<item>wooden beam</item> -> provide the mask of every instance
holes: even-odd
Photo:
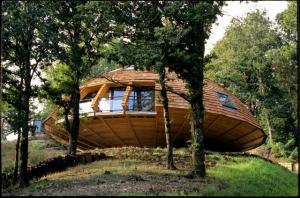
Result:
[[[69,143],[69,142],[59,137],[60,136],[56,136],[53,134],[47,134],[56,141],[62,144],[64,144],[68,145]],[[80,144],[79,141],[77,146],[78,147],[80,147],[76,149],[80,150],[83,151],[83,150],[87,150],[93,147],[86,147],[79,145]]]
[[[176,138],[177,138],[180,133],[182,133],[182,132],[187,120],[189,119],[187,119],[187,115],[186,113],[185,118],[181,126],[178,131],[175,135],[173,139],[173,143],[174,142]]]
[[[92,148],[94,148],[98,146],[98,144],[81,136],[82,135],[78,135],[78,140],[76,140],[82,144],[86,145]],[[53,127],[51,127],[53,131],[51,132],[55,132],[67,137],[68,140],[69,138],[68,134],[65,134],[67,133],[63,130],[57,127],[58,128],[53,129]],[[81,140],[82,138],[84,141],[84,142]],[[88,144],[88,143],[92,143],[93,144]]]
[[[100,144],[90,139],[88,139],[82,136],[83,135],[78,135],[78,140],[81,139],[82,139],[86,142],[93,143],[91,144],[96,145],[93,147],[102,147],[98,145]]]
[[[126,113],[126,117],[129,125],[132,131],[133,132],[136,139],[140,147],[143,145],[141,143],[134,128],[130,119],[128,115]]]
[[[44,125],[46,123],[48,119],[53,118],[55,121],[57,118],[56,113],[58,112],[59,108],[57,105],[55,108],[48,116],[43,122]]]
[[[103,84],[98,91],[96,95],[92,100],[92,105],[91,105],[93,110],[95,111],[93,112],[97,112],[99,111],[99,107],[98,102],[100,98],[104,96],[107,92],[109,88],[108,84]]]
[[[216,122],[216,121],[220,116],[221,115],[217,115],[215,119],[203,130],[206,131]]]
[[[80,100],[82,100],[88,93],[89,87],[83,87],[80,91]]]
[[[97,136],[102,140],[103,140],[103,137],[102,137],[97,133],[91,129],[81,121],[80,124],[82,127],[86,129],[90,132],[96,135]],[[99,144],[99,143],[97,144],[101,146],[100,147],[104,148],[108,146],[107,145],[103,143]],[[106,146],[104,146],[100,145],[102,144]]]
[[[127,104],[129,96],[132,90],[132,87],[131,86],[127,86],[123,97],[122,99],[122,103],[123,113],[124,113],[124,115],[127,110],[128,106]],[[133,82],[128,83],[131,85],[132,83]]]
[[[101,119],[105,125],[117,138],[121,143],[121,144],[125,145],[124,141],[123,141],[120,137],[112,128],[105,120],[102,116]]]
[[[231,131],[240,125],[243,121],[239,121],[238,123],[229,129],[217,136],[216,138],[219,138],[223,136]]]
[[[231,142],[231,143],[239,140],[245,137],[246,137],[251,134],[260,129],[256,128],[255,129],[251,131],[252,132],[245,134],[247,135],[242,134],[244,135],[240,136],[239,137],[229,141]]]
[[[66,142],[69,138],[70,137],[66,134],[62,132],[60,131],[62,130],[55,128],[55,130],[52,126],[48,125],[48,126],[50,130],[51,131],[44,131],[48,134],[52,134],[55,135],[55,133],[57,137],[59,137],[64,140],[65,138],[66,140]],[[79,136],[78,138],[78,143],[85,145],[88,147],[93,148],[95,148],[95,146],[92,146],[79,140]],[[67,144],[69,144],[68,141]]]
[[[264,135],[261,135],[261,136],[253,138],[250,140],[244,145],[243,146],[242,150],[248,149],[249,148],[258,144],[256,141],[253,145],[253,141],[259,140],[260,139],[264,137]],[[233,147],[235,148],[238,146]],[[250,146],[247,145],[251,144],[250,145]]]
[[[158,132],[159,134],[158,129],[158,116],[160,115],[156,114],[156,132],[155,141],[155,145],[157,148],[158,140]],[[156,106],[155,105],[156,113],[158,112],[158,107]]]

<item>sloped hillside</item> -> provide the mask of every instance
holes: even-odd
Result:
[[[179,170],[167,170],[165,162],[166,149],[158,148],[153,149],[147,148],[125,147],[119,148],[99,149],[107,155],[113,156],[113,159],[106,160],[102,160],[91,163],[70,168],[62,172],[51,174],[36,181],[32,181],[30,186],[24,189],[19,189],[16,187],[12,187],[3,191],[3,195],[55,195],[59,196],[70,195],[97,195],[95,196],[112,195],[183,195],[232,196],[298,196],[298,176],[283,167],[255,157],[230,156],[212,152],[206,155],[207,175],[205,179],[197,178],[191,179],[186,177],[187,173],[190,168],[190,151],[186,148],[175,149],[174,153],[175,163]]]
[[[67,148],[61,145],[44,135],[44,136],[31,137],[29,141],[29,166],[37,164],[41,161],[46,160],[52,158],[56,156],[63,155],[67,153]],[[1,141],[1,162],[2,172],[7,172],[14,168],[15,155],[16,151],[15,150],[16,141]]]

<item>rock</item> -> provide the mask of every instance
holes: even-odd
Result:
[[[102,184],[104,184],[106,182],[102,180],[97,180],[97,185]]]
[[[106,171],[103,173],[107,175],[112,174],[111,172],[106,170]]]
[[[92,162],[92,156],[89,154],[85,156],[86,162],[87,163]]]

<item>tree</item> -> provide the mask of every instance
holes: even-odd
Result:
[[[47,79],[41,87],[40,90],[40,97],[49,99],[48,100],[48,104],[55,104],[53,105],[49,105],[52,106],[56,105],[63,108],[63,113],[65,121],[64,122],[64,127],[66,131],[70,134],[72,133],[71,128],[71,123],[69,119],[70,112],[71,110],[72,104],[69,98],[72,94],[72,83],[73,81],[72,76],[72,72],[69,66],[65,64],[61,64],[57,63],[59,64],[54,65],[51,67],[46,68],[46,77]],[[71,148],[72,148],[69,144],[69,153],[71,153]]]
[[[158,81],[160,85],[160,96],[163,107],[163,115],[164,119],[167,150],[167,169],[176,169],[173,158],[173,146],[172,133],[170,121],[170,115],[168,105],[167,89],[166,64],[162,54],[156,43],[154,27],[162,27],[161,14],[158,10],[158,2],[131,2],[121,3],[119,2],[115,4],[114,11],[117,24],[121,27],[122,32],[119,33],[119,39],[116,39],[112,46],[111,51],[108,53],[110,60],[112,55],[117,62],[122,65],[134,65],[135,69],[146,70],[150,70],[158,73],[159,76]],[[127,42],[125,38],[129,39],[131,42]]]
[[[291,101],[286,97],[288,89],[283,88],[283,84],[278,77],[279,73],[273,60],[278,60],[279,54],[276,59],[274,54],[284,43],[285,38],[279,35],[279,31],[267,18],[265,12],[257,11],[248,14],[245,18],[233,19],[224,36],[214,47],[211,54],[212,58],[206,69],[206,76],[225,86],[235,94],[250,107],[250,111],[257,116],[264,130],[268,131],[271,144],[272,140],[286,142],[288,141],[287,134],[294,130],[289,123],[291,111]],[[295,72],[294,67],[289,67],[288,72]],[[295,83],[292,76],[291,82]]]
[[[204,2],[166,2],[162,5],[161,10],[165,18],[169,20],[164,27],[158,28],[156,30],[156,34],[158,41],[164,45],[164,50],[167,64],[168,64],[170,71],[174,71],[185,83],[186,89],[188,90],[187,97],[191,107],[191,121],[192,143],[193,149],[192,153],[193,163],[193,167],[192,176],[198,176],[203,177],[206,175],[205,166],[203,126],[204,118],[203,93],[203,71],[205,63],[204,57],[205,45],[205,41],[209,36],[211,26],[216,20],[217,15],[221,14],[221,8],[225,3],[221,1],[206,1]]]
[[[18,176],[19,164],[19,152],[21,132],[20,119],[22,119],[20,115],[21,110],[20,109],[20,102],[16,102],[14,101],[18,101],[19,97],[18,98],[14,98],[15,96],[19,96],[19,94],[14,95],[12,94],[8,96],[10,96],[8,99],[6,93],[5,96],[5,102],[4,100],[0,103],[2,104],[1,113],[3,113],[3,122],[1,126],[2,130],[1,135],[3,137],[5,137],[10,134],[13,133],[17,134],[17,139],[16,146],[15,151],[16,149],[15,162],[13,177],[14,181],[17,181]]]
[[[273,50],[269,53],[269,57],[275,70],[275,76],[278,80],[283,90],[287,91],[289,97],[288,97],[291,108],[288,113],[291,114],[290,121],[290,125],[292,125],[292,131],[295,141],[295,146],[297,146],[299,142],[298,133],[296,132],[297,126],[297,82],[296,84],[297,77],[296,73],[297,69],[297,52],[296,48],[297,36],[296,37],[297,31],[297,2],[288,2],[288,8],[281,13],[278,14],[276,18],[280,28],[282,31],[281,37],[284,42],[282,46],[278,49]]]
[[[49,12],[49,24],[55,32],[51,34],[52,42],[50,46],[51,52],[51,56],[55,58],[59,63],[64,65],[70,69],[70,78],[67,87],[69,87],[68,93],[70,93],[70,107],[72,114],[72,122],[70,123],[69,138],[69,154],[76,155],[77,140],[79,131],[79,113],[80,91],[79,87],[81,81],[89,70],[98,60],[101,54],[101,51],[105,48],[104,44],[108,42],[111,36],[111,29],[110,25],[113,23],[109,17],[108,12],[110,10],[109,5],[104,2],[80,1],[72,1],[68,2],[53,2],[51,12]]]
[[[158,72],[163,73],[162,67],[168,67],[169,71],[174,71],[180,78],[186,82],[187,94],[181,93],[180,95],[189,101],[192,110],[191,121],[191,126],[193,141],[193,175],[201,176],[205,176],[204,153],[203,126],[204,116],[203,99],[203,77],[205,41],[209,35],[211,25],[215,22],[217,15],[221,14],[220,8],[225,4],[221,1],[199,2],[180,2],[161,1],[159,2],[130,2],[127,8],[125,3],[120,5],[125,5],[123,17],[132,19],[127,24],[126,31],[130,42],[126,42],[129,49],[136,48],[139,52],[134,61],[142,60],[138,63],[143,63],[147,60],[150,66],[156,66]],[[129,59],[121,60],[125,63]],[[152,34],[147,32],[155,32]],[[148,50],[148,54],[144,52]]]
[[[22,107],[16,109],[18,112],[18,117],[20,122],[18,127],[21,132],[21,150],[20,181],[20,186],[28,186],[29,184],[27,173],[28,155],[28,133],[30,129],[29,119],[30,107],[30,98],[35,95],[35,87],[31,85],[32,78],[35,76],[42,63],[49,61],[47,54],[49,54],[45,47],[47,39],[42,37],[41,34],[46,26],[44,22],[46,17],[43,9],[45,4],[42,2],[35,2],[7,1],[2,3],[2,62],[4,69],[3,71],[9,73],[10,82],[4,82],[3,98],[5,98],[7,94],[14,94],[14,99],[18,104],[17,106]],[[14,93],[9,93],[9,90],[13,90],[13,87],[17,88]]]

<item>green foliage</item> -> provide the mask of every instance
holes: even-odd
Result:
[[[284,146],[284,149],[287,150],[292,150],[295,146],[295,140],[294,139],[290,139]]]
[[[96,64],[91,67],[89,71],[85,74],[85,76],[82,81],[89,80],[92,78],[98,77],[103,74],[119,68],[120,66],[116,63],[112,61],[109,61],[106,59],[101,58]]]
[[[290,154],[288,158],[290,160],[294,161],[298,161],[298,149],[296,146]]]
[[[17,132],[22,134],[20,150],[21,155],[20,176],[20,185],[24,186],[28,186],[27,170],[28,148],[28,135],[31,128],[30,124],[30,98],[37,96],[37,87],[32,85],[32,78],[40,76],[40,69],[44,66],[48,64],[50,60],[49,53],[47,49],[50,37],[44,37],[48,25],[46,21],[47,17],[46,10],[47,2],[41,2],[7,1],[1,3],[2,22],[1,53],[1,62],[3,62],[3,69],[1,69],[5,77],[3,82],[4,84],[3,97],[5,101],[12,105],[16,113],[11,118],[15,120],[15,125],[17,129]]]
[[[286,157],[286,154],[284,148],[284,144],[280,142],[276,142],[278,143],[274,143],[272,146],[272,147],[271,151],[273,156],[277,158],[282,157]]]
[[[208,176],[213,178],[214,184],[209,186],[202,191],[204,195],[215,196],[298,196],[298,180],[297,176],[279,165],[266,162],[261,159],[252,158],[248,158],[241,161],[234,163],[230,162],[225,165],[221,163],[212,169],[208,169]],[[233,158],[237,160],[239,158]]]
[[[205,76],[217,82],[230,90],[249,107],[250,111],[257,117],[264,131],[272,134],[272,141],[286,144],[292,135],[296,142],[293,146],[298,144],[298,136],[296,131],[297,125],[296,121],[297,117],[296,112],[297,107],[296,100],[296,43],[284,33],[288,31],[295,35],[295,12],[296,2],[289,3],[288,9],[278,15],[277,20],[280,26],[276,28],[267,18],[265,12],[258,11],[248,13],[246,17],[232,20],[231,24],[227,29],[224,36],[215,46],[210,56],[210,61],[205,69]],[[282,146],[274,144],[274,155],[279,156],[286,156],[285,151],[282,151]]]
[[[48,82],[43,89],[46,91],[51,101],[64,109],[65,127],[69,133],[72,140],[70,146],[70,152],[75,155],[76,149],[76,144],[79,131],[79,113],[80,91],[79,87],[81,82],[89,73],[91,68],[98,62],[100,57],[103,57],[103,52],[112,36],[113,28],[110,12],[110,3],[106,2],[90,1],[74,1],[70,2],[58,1],[49,3],[47,22],[52,28],[48,30],[51,35],[51,41],[49,44],[49,55],[57,61],[48,72]],[[72,122],[70,122],[68,116],[72,112]]]
[[[221,13],[221,9],[225,2],[221,1],[202,1],[198,2],[176,1],[160,1],[158,2],[137,2],[115,3],[113,7],[118,23],[126,27],[121,33],[123,38],[117,39],[112,43],[114,47],[109,53],[116,61],[122,65],[134,65],[136,69],[146,69],[155,71],[160,74],[160,81],[162,89],[161,96],[165,91],[164,87],[165,79],[164,74],[166,70],[176,73],[183,80],[188,91],[187,94],[181,93],[180,96],[190,102],[193,111],[192,122],[192,134],[195,134],[193,143],[200,146],[193,150],[197,153],[195,158],[200,167],[194,167],[204,174],[203,151],[203,123],[198,121],[203,119],[203,77],[205,41],[209,36],[211,27]],[[128,40],[123,39],[124,37]]]
[[[288,3],[288,8],[281,13],[279,13],[276,17],[277,22],[279,23],[282,29],[283,30],[287,41],[296,41],[297,25],[297,2],[295,1],[291,1],[289,2]]]
[[[207,64],[205,76],[223,85],[229,89],[248,105],[253,113],[257,113],[258,109],[261,108],[261,104],[272,102],[264,95],[271,94],[269,90],[278,90],[273,81],[271,74],[271,66],[268,62],[265,57],[266,52],[270,49],[280,47],[280,38],[275,29],[271,27],[271,23],[266,17],[266,13],[257,11],[248,14],[244,19],[238,20],[233,20],[231,24],[227,29],[223,38],[215,46],[212,53],[213,57],[208,65]],[[268,97],[274,97],[272,95]]]

